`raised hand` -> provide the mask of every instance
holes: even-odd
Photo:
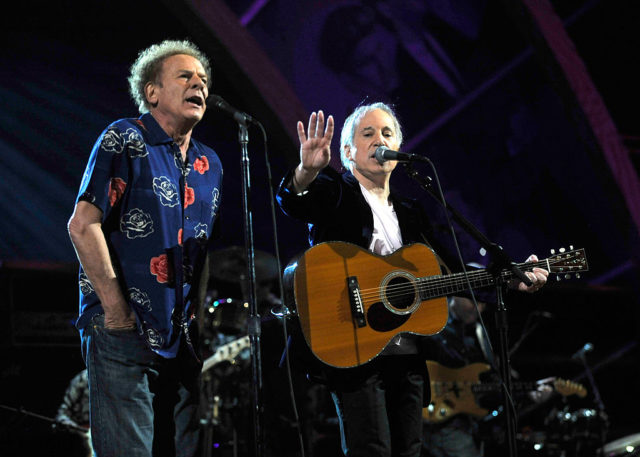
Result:
[[[321,170],[329,164],[331,156],[330,146],[334,131],[334,121],[332,116],[328,117],[325,128],[325,120],[323,111],[319,111],[318,113],[314,112],[310,115],[307,132],[305,133],[304,125],[300,120],[297,125],[297,130],[300,143],[300,163],[295,172],[293,184],[298,191],[305,189]]]

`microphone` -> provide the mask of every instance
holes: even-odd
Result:
[[[429,160],[425,157],[420,155],[391,150],[385,146],[379,146],[375,152],[375,157],[381,164],[387,161],[391,160],[395,160],[401,162],[421,161],[425,162]]]
[[[586,344],[575,353],[571,356],[571,359],[576,360],[580,360],[584,359],[585,355],[593,350],[594,347],[592,343],[587,342]]]
[[[252,117],[245,113],[237,109],[232,106],[225,100],[221,96],[214,94],[210,94],[207,100],[215,107],[229,114],[238,122],[243,124],[248,123],[257,123]]]

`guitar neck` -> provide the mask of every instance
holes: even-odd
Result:
[[[421,300],[426,300],[449,295],[464,291],[469,289],[469,285],[474,289],[489,287],[496,284],[496,277],[486,269],[476,270],[465,273],[457,273],[448,275],[434,276],[419,278],[417,280]],[[549,269],[548,261],[539,261],[537,262],[532,262],[517,264],[518,268],[524,271],[530,271],[536,267]],[[501,281],[506,282],[510,281],[514,276],[512,272],[508,270],[501,270],[500,275]]]
[[[499,383],[474,383],[471,387],[471,391],[474,393],[478,393],[501,392],[503,386]],[[513,382],[511,386],[512,391],[516,392],[529,391],[533,391],[537,389],[538,385],[534,380],[529,382]]]

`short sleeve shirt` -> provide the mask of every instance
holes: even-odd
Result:
[[[192,138],[187,153],[187,160],[183,162],[178,145],[164,131],[150,113],[146,113],[138,119],[121,119],[110,125],[100,136],[93,149],[82,180],[77,200],[88,201],[102,210],[102,227],[119,280],[125,296],[136,315],[139,328],[151,349],[165,357],[176,356],[180,336],[194,313],[189,295],[192,279],[199,274],[206,255],[207,242],[211,235],[221,199],[222,167],[219,158],[213,150]],[[79,274],[80,297],[80,316],[76,324],[81,330],[94,315],[103,312],[98,298],[82,267]]]

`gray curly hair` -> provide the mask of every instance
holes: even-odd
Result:
[[[352,112],[346,119],[341,132],[340,145],[340,155],[341,161],[344,167],[352,172],[353,163],[347,158],[345,147],[348,146],[351,150],[355,152],[355,146],[353,141],[356,130],[362,118],[368,113],[377,109],[384,111],[391,117],[396,138],[398,142],[398,146],[402,145],[403,136],[401,126],[393,109],[390,105],[382,102],[377,102],[366,105],[361,105]]]
[[[157,82],[165,59],[174,55],[182,54],[191,56],[197,59],[202,65],[207,76],[207,85],[210,87],[212,79],[211,74],[211,65],[209,60],[204,53],[202,53],[198,47],[188,40],[165,40],[160,43],[152,45],[139,53],[137,58],[130,68],[130,74],[128,78],[129,87],[129,91],[141,114],[143,114],[149,111],[150,106],[146,98],[144,89],[147,83],[152,82]]]

